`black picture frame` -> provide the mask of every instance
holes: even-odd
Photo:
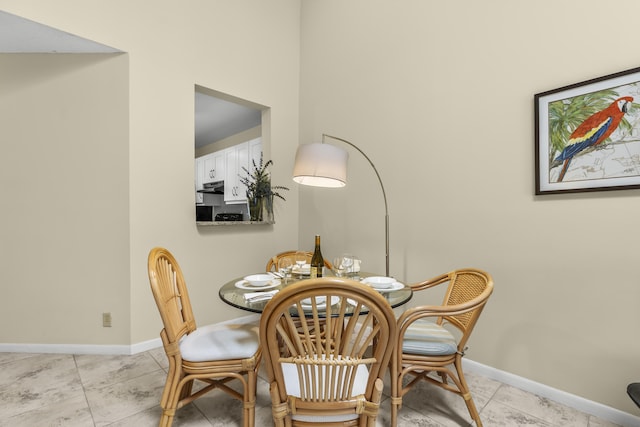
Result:
[[[539,93],[534,95],[535,123],[535,195],[630,189],[640,189],[640,104],[635,103],[640,100],[640,67],[624,71]]]

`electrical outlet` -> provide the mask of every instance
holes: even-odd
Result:
[[[111,314],[110,312],[106,312],[102,314],[103,326],[104,327],[111,327],[112,325],[112,319]]]

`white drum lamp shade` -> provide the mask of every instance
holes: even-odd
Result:
[[[301,144],[297,149],[293,173],[293,180],[299,184],[320,187],[342,187],[346,185],[347,175],[347,171],[348,151],[334,145],[322,143]]]

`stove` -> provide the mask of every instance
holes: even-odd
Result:
[[[243,214],[241,213],[219,213],[215,215],[215,221],[243,221]]]

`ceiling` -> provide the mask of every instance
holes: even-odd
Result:
[[[211,95],[200,92],[196,90],[195,95],[195,146],[199,147],[222,139],[257,126],[261,125],[262,112],[260,109],[247,106]]]
[[[122,51],[18,16],[0,10],[0,53],[121,53]],[[215,95],[213,90],[211,94],[195,91],[195,146],[199,147],[219,140],[257,126],[261,124],[261,112],[260,108],[233,102],[229,96],[224,99]]]
[[[116,53],[121,51],[117,49],[38,23],[0,10],[0,53]]]

